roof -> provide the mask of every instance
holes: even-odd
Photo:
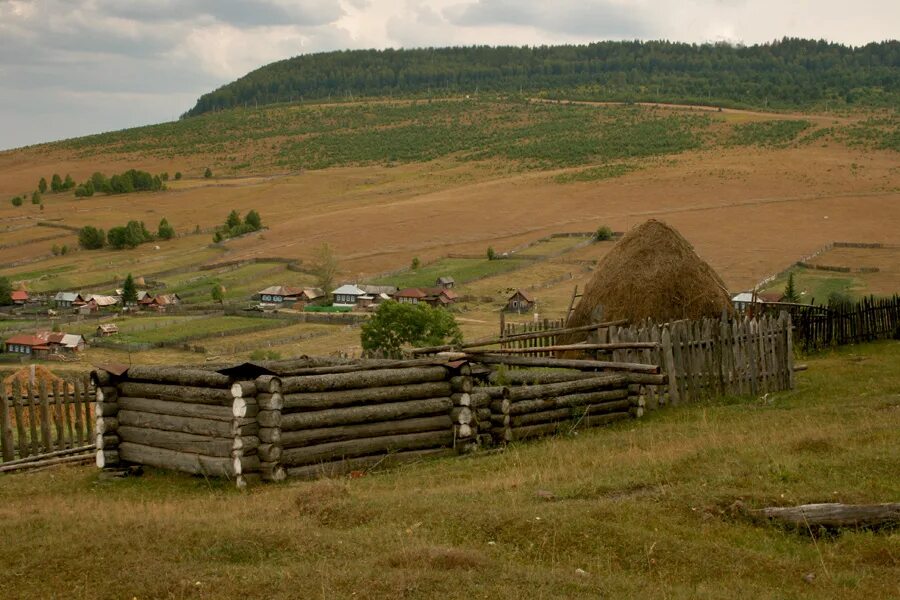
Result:
[[[83,341],[83,337],[78,334],[64,334],[61,343],[64,346],[68,348],[75,348],[80,345]]]
[[[320,298],[324,296],[324,291],[320,288],[304,288],[301,295],[302,295],[309,299],[313,299]]]
[[[384,285],[360,285],[358,287],[368,294],[375,295],[384,293],[390,295],[396,293],[398,289],[396,286]]]
[[[399,291],[394,294],[395,297],[414,298],[424,298],[428,295],[425,292],[418,288],[406,288]]]
[[[83,299],[79,293],[69,292],[58,292],[54,298],[55,301],[73,302],[80,299]]]
[[[345,284],[334,290],[330,293],[335,294],[346,295],[361,296],[366,294],[366,292],[358,287],[354,285],[350,284]]]
[[[749,303],[753,301],[753,292],[742,292],[737,294],[732,298],[732,302],[738,302]],[[759,302],[759,299],[756,300]]]
[[[451,276],[440,276],[437,281],[441,284],[455,283],[455,279]]]
[[[10,337],[4,341],[7,345],[12,344],[30,346],[35,347],[45,345],[48,341],[46,335],[38,334],[34,335],[26,334],[21,334]]]
[[[534,302],[534,298],[529,292],[519,289],[517,289],[515,293],[510,296],[510,300],[517,295],[520,295],[524,299],[529,302]]]
[[[10,296],[12,301],[23,301],[28,300],[29,296],[27,292],[21,290],[11,291]]]
[[[177,293],[173,293],[171,294],[164,294],[156,296],[155,300],[157,304],[163,305],[168,304],[173,304],[177,303],[180,299]]]
[[[119,303],[119,298],[112,296],[108,296],[95,294],[88,297],[88,301],[92,301],[98,306],[112,306]]]
[[[429,297],[434,297],[443,296],[451,300],[456,300],[459,296],[456,292],[444,288],[436,287],[431,287],[429,288],[421,288],[421,290],[425,295]]]
[[[270,286],[258,292],[259,295],[293,296],[298,296],[303,293],[304,289],[287,286]]]
[[[118,328],[116,324],[112,323],[106,324],[100,324],[98,327],[101,331],[106,332],[118,332]]]

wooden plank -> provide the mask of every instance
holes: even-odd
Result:
[[[19,457],[26,457],[31,455],[26,432],[24,416],[25,410],[20,381],[15,379],[12,386],[13,396],[12,401],[13,401],[17,432],[17,439],[19,450]]]
[[[29,426],[31,441],[31,454],[40,454],[40,443],[37,429],[38,413],[36,395],[33,382],[29,381],[27,384],[27,397],[29,409]]]
[[[74,404],[74,422],[75,434],[73,442],[77,446],[83,445],[84,441],[83,412],[82,405],[83,402],[82,391],[77,379],[71,382],[74,388],[73,392]]]
[[[94,415],[92,409],[95,396],[91,392],[90,379],[88,375],[85,375],[82,379],[82,390],[84,402],[84,418],[86,430],[87,440],[91,440],[95,437],[93,431]]]
[[[63,450],[67,448],[64,430],[63,411],[67,409],[67,405],[64,404],[64,399],[61,390],[61,384],[59,380],[55,380],[53,384],[55,409],[54,414],[56,433],[56,446],[58,450]]]
[[[756,397],[759,393],[760,386],[759,375],[758,348],[757,337],[758,330],[756,320],[754,319],[747,322],[747,342],[746,347],[749,372],[750,393]]]
[[[0,450],[2,450],[2,457],[3,461],[9,461],[15,459],[15,453],[14,442],[10,419],[10,404],[5,385],[0,384]]]
[[[68,383],[64,382],[62,386],[62,394],[65,399],[64,408],[64,421],[68,443],[73,447],[78,446],[75,443],[73,419],[72,408],[70,404],[74,403],[74,399],[73,394]]]
[[[784,333],[786,342],[786,367],[788,378],[788,389],[795,389],[794,359],[793,334],[792,320],[789,314],[786,314],[786,320]]]
[[[53,451],[51,444],[50,415],[50,408],[45,381],[41,380],[38,386],[38,390],[40,401],[41,432],[42,452],[45,453]]]
[[[680,397],[678,389],[677,374],[670,329],[670,325],[664,325],[660,338],[662,348],[663,368],[668,377],[668,401],[671,405],[676,406],[680,403]]]

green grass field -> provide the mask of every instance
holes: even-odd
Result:
[[[234,316],[192,317],[143,317],[116,321],[121,333],[105,339],[115,343],[143,343],[178,342],[237,333],[243,331],[255,331],[259,329],[275,328],[284,325],[283,321],[250,317]],[[67,328],[73,333],[91,334],[97,329],[95,325]]]
[[[282,263],[258,263],[246,265],[233,269],[213,271],[198,271],[163,277],[167,292],[176,292],[188,303],[207,303],[211,301],[211,291],[213,286],[225,286],[225,301],[231,303],[247,303],[257,291],[272,285],[286,285],[296,287],[312,284],[310,276],[305,274],[287,270],[286,265]]]
[[[808,303],[814,300],[816,304],[827,304],[829,296],[834,293],[855,298],[865,295],[863,282],[849,273],[830,272],[805,269],[793,269],[796,290],[801,294],[801,303]],[[774,281],[765,291],[774,292],[783,292],[787,282],[787,275]]]
[[[0,548],[0,561],[7,576],[0,579],[0,595],[5,598],[433,598],[437,599],[610,598],[729,599],[833,598],[870,600],[900,595],[900,533],[896,530],[811,534],[753,522],[734,509],[737,501],[750,508],[818,502],[877,503],[900,499],[896,457],[900,439],[900,342],[886,342],[848,348],[809,359],[795,391],[660,410],[641,420],[567,437],[511,446],[502,452],[422,463],[359,478],[265,485],[240,493],[228,483],[148,470],[142,478],[98,482],[95,467],[66,467],[32,474],[5,476],[0,492],[6,542]],[[39,576],[11,576],[34,568],[38,551],[44,568]]]
[[[372,283],[383,285],[394,285],[400,288],[413,287],[427,287],[434,286],[437,278],[441,276],[453,276],[458,286],[473,280],[512,271],[532,263],[532,261],[525,259],[499,259],[491,261],[486,259],[452,258],[446,258],[421,267],[415,271],[409,270],[393,275],[381,278]]]
[[[515,257],[535,257],[551,255],[563,252],[585,242],[587,238],[579,237],[556,237],[530,246],[523,250],[515,252]]]

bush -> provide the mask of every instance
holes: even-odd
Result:
[[[486,253],[487,258],[490,262],[496,258],[496,254],[493,248],[492,247],[488,247]]]
[[[75,197],[88,197],[93,196],[95,190],[94,186],[93,181],[89,179],[85,183],[78,186],[75,190]]]
[[[152,240],[153,236],[146,228],[143,222],[133,221],[129,221],[127,225],[123,227],[114,227],[108,232],[107,237],[109,243],[114,249],[134,248],[141,244]]]
[[[414,257],[412,260],[411,265],[411,270],[415,270],[414,271],[419,269],[421,265],[420,259],[418,257]]]
[[[607,241],[613,238],[613,233],[612,229],[605,225],[598,228],[594,235],[594,241]]]
[[[213,174],[210,168],[208,166],[205,170],[204,174],[204,178],[210,178],[214,175]]]
[[[103,247],[106,243],[106,236],[103,230],[90,226],[84,226],[79,232],[79,245],[86,250],[99,249]]]
[[[174,178],[176,181],[182,179],[182,174],[180,171],[175,173]]]
[[[54,244],[51,249],[51,251],[54,256],[58,256],[60,253],[60,248],[58,245]]]
[[[369,353],[380,352],[390,356],[398,355],[405,344],[416,346],[428,346],[448,343],[461,343],[462,336],[457,323],[450,313],[440,308],[433,308],[424,303],[410,304],[387,301],[379,306],[373,318],[361,326],[361,341],[363,350]]]
[[[38,185],[38,189],[41,194],[46,193],[48,186],[46,179],[42,176],[41,178]]]
[[[63,185],[62,178],[57,174],[53,174],[50,187],[53,192],[59,192],[63,190]]]
[[[162,218],[159,224],[157,235],[159,239],[167,240],[171,239],[175,237],[175,231],[173,227],[169,224],[166,218]]]
[[[38,191],[34,191],[32,194],[31,199],[31,203],[34,205],[40,205],[42,201],[41,193]]]
[[[11,199],[11,202],[14,207],[18,207],[22,206],[23,202],[22,198],[20,196],[16,196]]]

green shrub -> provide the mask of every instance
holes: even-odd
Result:
[[[607,241],[613,238],[613,232],[611,228],[605,225],[598,228],[594,235],[595,241]]]

